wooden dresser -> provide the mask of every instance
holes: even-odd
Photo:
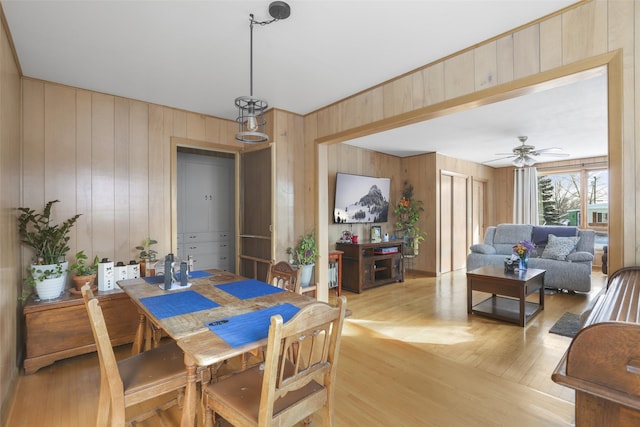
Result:
[[[30,297],[23,310],[26,326],[26,356],[24,362],[25,374],[32,374],[42,367],[49,365],[58,360],[95,351],[94,340],[83,299],[81,295],[74,295],[67,292],[65,296],[51,302],[36,302]],[[119,345],[133,342],[138,324],[138,311],[127,295],[119,289],[107,292],[95,292],[103,310],[112,345]]]

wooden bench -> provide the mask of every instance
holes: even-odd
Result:
[[[597,300],[582,329],[578,333],[552,375],[553,381],[576,390],[575,404],[576,426],[640,426],[640,266],[623,268],[611,274],[605,291]]]

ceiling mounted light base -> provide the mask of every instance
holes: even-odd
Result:
[[[287,19],[290,15],[290,6],[286,2],[282,1],[273,1],[269,6],[269,13],[274,19],[278,20]]]

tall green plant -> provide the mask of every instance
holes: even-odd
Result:
[[[54,200],[47,203],[42,213],[39,213],[32,209],[23,207],[17,209],[21,213],[18,219],[18,228],[22,241],[25,245],[34,249],[37,263],[48,265],[61,262],[64,257],[70,249],[68,245],[70,230],[80,216],[80,213],[66,220],[60,224],[53,224],[50,217],[53,205],[60,200]]]
[[[397,220],[396,225],[396,229],[405,233],[405,235],[411,239],[417,239],[418,243],[425,239],[426,232],[422,232],[416,224],[419,221],[420,213],[424,211],[422,200],[415,200],[413,197],[413,186],[405,181],[401,199],[394,210]]]

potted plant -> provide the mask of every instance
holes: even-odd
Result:
[[[89,283],[92,288],[97,274],[99,260],[98,256],[95,256],[91,264],[87,264],[88,256],[82,250],[75,254],[76,261],[69,266],[69,270],[72,274],[72,281],[77,291],[80,291],[84,284]]]
[[[313,230],[312,232],[302,235],[298,243],[295,248],[289,247],[286,252],[293,256],[293,263],[302,269],[301,278],[301,286],[307,286],[310,284],[315,262],[318,257],[318,249],[316,243],[315,234]]]
[[[59,224],[53,224],[50,217],[53,205],[60,200],[54,200],[47,203],[41,213],[29,208],[21,207],[17,209],[20,213],[18,220],[18,229],[22,243],[34,250],[34,257],[31,265],[27,270],[26,282],[35,288],[39,298],[44,300],[58,298],[65,288],[68,263],[64,258],[69,250],[68,242],[70,238],[69,232],[81,214],[77,214]]]
[[[419,244],[426,238],[426,232],[422,232],[418,226],[416,225],[420,217],[420,213],[424,211],[422,200],[415,200],[413,197],[413,186],[405,181],[401,198],[394,210],[397,219],[396,226],[397,230],[404,233],[404,242],[406,246],[406,250],[414,255],[418,255],[419,251]]]
[[[147,272],[151,272],[153,269],[152,265],[157,262],[157,251],[151,248],[151,246],[158,243],[156,240],[147,237],[141,246],[136,246],[135,249],[140,251],[139,255],[140,263],[140,270],[141,276],[145,277],[147,276]]]

